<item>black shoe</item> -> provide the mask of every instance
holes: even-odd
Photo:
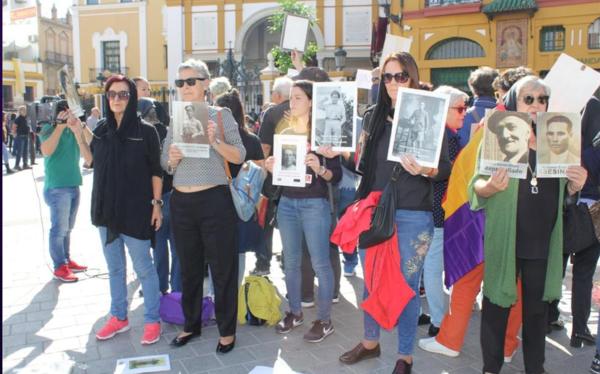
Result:
[[[419,317],[418,321],[418,325],[426,325],[431,323],[431,318],[429,315],[422,313]]]
[[[216,349],[216,353],[220,354],[224,354],[228,353],[234,349],[235,343],[235,337],[232,342],[226,345],[221,344],[219,340],[219,342]]]
[[[596,337],[592,335],[589,331],[584,332],[586,333],[573,333],[570,340],[570,346],[576,348],[580,348],[584,345],[595,345],[596,343]]]
[[[27,169],[31,169],[31,166],[25,165],[25,167],[24,165],[22,169],[24,170]]]
[[[11,169],[7,169],[6,172],[6,174],[11,174],[15,172]]]
[[[436,337],[439,332],[440,330],[441,329],[432,324],[430,324],[428,331],[428,335],[431,337]]]
[[[185,345],[192,339],[197,336],[201,336],[199,332],[195,332],[197,333],[192,333],[188,335],[182,337],[178,336],[173,339],[170,344],[171,346],[176,347],[181,347]]]
[[[15,165],[13,169],[17,171],[21,171],[22,169],[20,166],[16,165]]]
[[[412,366],[413,365],[408,363],[402,359],[397,360],[397,361],[393,371],[392,374],[410,374],[411,372]]]

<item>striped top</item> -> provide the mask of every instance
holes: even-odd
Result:
[[[183,158],[178,165],[174,172],[173,186],[214,185],[228,185],[224,167],[224,162],[223,158],[214,148],[210,147],[210,151],[209,158]],[[241,160],[245,159],[246,151],[243,145],[239,132],[238,126],[229,109],[209,106],[208,113],[209,119],[218,124],[217,119],[217,114],[220,109],[222,115],[224,130],[224,142],[239,149]],[[162,168],[168,171],[168,150],[173,141],[173,126],[170,125],[163,146],[161,160]],[[217,137],[220,138],[220,129],[217,128]]]

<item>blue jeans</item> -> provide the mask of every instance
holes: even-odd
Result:
[[[181,292],[182,287],[181,282],[181,273],[179,261],[176,252],[170,222],[170,204],[171,192],[166,192],[162,197],[164,204],[162,209],[163,219],[161,227],[156,233],[155,242],[155,246],[153,249],[153,257],[159,280],[159,290],[164,293],[169,290],[169,246],[171,256],[170,279],[170,288],[172,292]]]
[[[124,246],[127,246],[136,274],[141,284],[144,297],[144,317],[145,323],[154,323],[160,321],[159,308],[160,293],[157,273],[154,267],[150,253],[150,240],[141,240],[122,234],[112,242],[106,245],[106,239],[107,231],[106,227],[98,226],[100,238],[108,268],[111,298],[111,306],[110,311],[111,315],[116,317],[121,320],[125,320],[127,317],[128,301],[127,303],[126,264]]]
[[[444,228],[434,228],[433,239],[429,250],[425,258],[424,267],[424,285],[431,318],[431,323],[435,326],[439,328],[447,308],[447,305],[443,289],[443,284],[442,275],[444,267],[443,262],[443,250],[444,246],[443,242],[444,232]]]
[[[431,212],[422,211],[396,210],[396,221],[398,236],[398,243],[400,252],[403,276],[408,284],[417,296],[412,298],[403,311],[398,320],[397,326],[398,340],[398,354],[409,355],[413,353],[420,307],[420,298],[418,294],[419,286],[424,260],[432,240],[433,230],[433,218]],[[374,319],[367,313],[363,313],[364,317],[364,339],[371,341],[379,341],[380,327]],[[360,253],[362,264],[364,265],[365,250],[361,248]],[[368,292],[365,286],[364,293],[364,299],[368,298]]]
[[[80,194],[79,187],[65,187],[63,188],[53,188],[44,190],[44,199],[50,210],[51,226],[49,236],[49,249],[55,270],[61,266],[67,264],[70,257],[70,235],[75,223],[80,200]]]
[[[15,146],[16,152],[15,156],[16,158],[15,163],[15,167],[20,167],[21,157],[23,160],[23,166],[28,166],[28,141],[29,135],[17,135],[15,139]]]
[[[3,161],[7,167],[7,171],[8,169],[8,164],[10,156],[9,155],[6,144],[3,141],[2,146],[2,155]]]
[[[341,217],[342,213],[348,206],[354,202],[356,193],[356,190],[352,188],[340,188],[339,191],[338,217]],[[358,254],[356,250],[353,254],[348,254],[342,251],[344,259],[344,273],[352,273],[357,265],[358,263]]]
[[[317,276],[319,284],[318,299],[318,309],[317,318],[322,321],[329,321],[333,294],[333,272],[330,259],[329,238],[331,219],[329,212],[330,208],[329,203],[325,198],[294,199],[282,196],[279,203],[277,214],[277,220],[283,247],[285,278],[291,312],[296,315],[301,314],[301,275],[302,247],[302,238],[305,237],[313,268]]]

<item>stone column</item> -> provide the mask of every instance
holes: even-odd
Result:
[[[281,75],[278,69],[274,65],[274,59],[271,53],[267,53],[268,66],[261,70],[260,78],[261,80],[263,91],[263,104],[271,102],[271,88],[274,80]]]

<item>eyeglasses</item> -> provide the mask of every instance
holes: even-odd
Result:
[[[528,105],[532,105],[536,99],[539,104],[545,105],[547,104],[549,100],[549,96],[547,95],[543,95],[536,98],[534,96],[530,95],[527,95],[523,97],[523,102]]]
[[[117,98],[120,100],[128,100],[130,96],[130,92],[128,91],[118,91],[120,92],[112,91],[108,91],[107,93],[106,91],[106,96],[108,99],[109,100],[114,100]]]
[[[461,114],[467,110],[467,107],[465,106],[459,106],[457,107],[451,107],[451,109],[455,109],[459,114]]]
[[[207,79],[208,78],[196,77],[191,77],[193,78],[181,79],[176,79],[175,82],[175,86],[179,88],[181,88],[186,84],[191,87],[194,86],[195,86],[197,80],[199,81],[203,81]]]
[[[391,82],[393,78],[397,83],[406,83],[409,79],[409,74],[406,72],[401,72],[394,74],[388,73],[382,74],[383,80],[386,84]]]

